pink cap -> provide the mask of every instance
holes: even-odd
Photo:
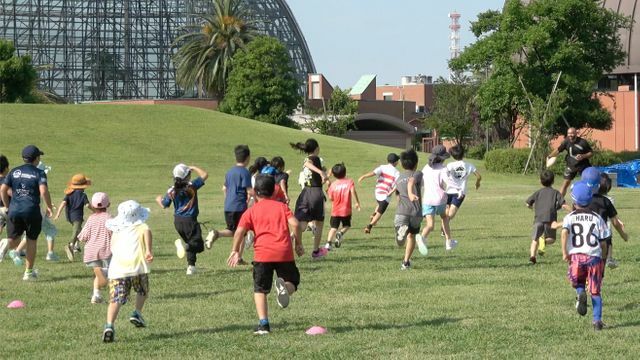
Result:
[[[92,197],[91,201],[91,205],[93,208],[102,209],[109,207],[110,203],[110,202],[109,198],[107,194],[103,192],[96,192]]]

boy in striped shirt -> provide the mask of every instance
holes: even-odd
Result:
[[[377,180],[375,188],[375,196],[377,203],[376,208],[370,219],[370,223],[365,227],[364,232],[368,234],[370,233],[373,226],[375,226],[385,212],[389,204],[390,196],[395,192],[396,182],[400,174],[396,168],[400,157],[394,153],[390,153],[387,157],[388,164],[381,165],[372,171],[361,176],[358,180],[359,183],[366,178],[377,176]]]

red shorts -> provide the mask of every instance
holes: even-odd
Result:
[[[588,279],[588,290],[591,295],[596,296],[600,295],[601,288],[604,270],[604,263],[600,257],[595,257],[584,254],[575,254],[570,255],[571,259],[568,270],[568,278],[574,288],[580,287],[584,287],[587,279]]]

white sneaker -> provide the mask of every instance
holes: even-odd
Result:
[[[607,265],[610,269],[614,269],[618,267],[619,265],[616,259],[610,258],[612,259],[608,259],[606,263]]]
[[[426,256],[428,255],[428,250],[427,245],[423,238],[421,234],[416,234],[415,239],[418,246],[418,249],[421,255]]]
[[[205,245],[207,249],[211,249],[213,245],[213,243],[217,240],[219,236],[219,232],[218,231],[214,229],[209,232],[206,238]]]
[[[289,304],[289,298],[290,296],[288,291],[286,287],[284,279],[280,278],[277,278],[275,282],[275,286],[277,291],[277,301],[278,305],[282,308],[286,308]]]
[[[176,253],[177,257],[181,259],[185,257],[186,253],[185,247],[183,242],[182,239],[176,239],[174,243],[176,248]]]
[[[341,231],[337,231],[335,235],[335,242],[334,244],[336,248],[339,248],[341,245],[344,234]]]
[[[398,228],[396,240],[397,245],[400,246],[404,245],[406,238],[408,229],[408,225],[403,225]]]
[[[452,239],[448,242],[446,242],[446,250],[448,251],[453,249],[457,247],[458,243],[457,240]]]
[[[189,275],[194,275],[197,271],[196,272],[196,267],[191,265],[190,264],[187,268],[186,274]]]
[[[8,239],[5,238],[0,241],[0,262],[2,262],[8,250]]]
[[[98,304],[103,303],[104,300],[101,295],[97,294],[95,295],[93,295],[91,299],[91,304]]]
[[[58,255],[53,252],[48,252],[45,259],[47,261],[55,262],[59,261],[59,259]]]
[[[24,273],[23,278],[24,281],[33,281],[37,280],[38,274],[38,273],[37,269],[33,269],[31,273],[26,272]]]
[[[331,251],[332,248],[331,243],[327,242],[324,246],[324,248],[328,250],[329,251]]]

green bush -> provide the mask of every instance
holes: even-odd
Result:
[[[465,157],[468,158],[474,159],[481,160],[483,159],[486,152],[486,145],[482,144],[478,144],[476,145],[470,146],[465,152]]]
[[[502,173],[521,173],[523,171],[529,155],[529,149],[514,149],[511,148],[507,149],[498,149],[489,151],[485,155],[485,165],[488,171]]]
[[[615,154],[620,157],[623,162],[625,162],[633,160],[640,159],[640,151],[623,151]]]

